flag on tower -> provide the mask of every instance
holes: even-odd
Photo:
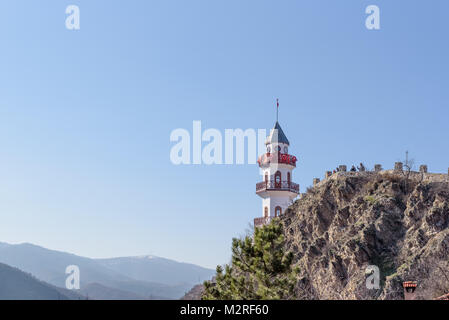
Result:
[[[278,121],[278,115],[279,103],[279,99],[276,99],[277,107],[277,109],[276,112],[277,110],[276,115],[276,121]]]

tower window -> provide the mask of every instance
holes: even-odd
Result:
[[[275,209],[275,217],[279,217],[282,213],[282,208],[279,206],[278,205]]]
[[[280,185],[281,183],[281,173],[282,172],[278,171],[275,173],[275,183]]]
[[[284,153],[288,153],[288,148],[286,145],[284,148]]]
[[[268,207],[265,207],[264,210],[264,217],[267,218],[268,216]]]

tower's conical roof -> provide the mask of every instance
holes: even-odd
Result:
[[[274,128],[270,131],[270,135],[267,137],[266,144],[275,143],[283,143],[289,145],[289,142],[281,127],[277,121],[276,122]]]

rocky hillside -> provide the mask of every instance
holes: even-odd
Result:
[[[312,188],[291,206],[282,217],[284,224],[288,247],[295,253],[297,265],[301,268],[300,281],[303,299],[403,299],[402,281],[418,281],[417,298],[432,299],[449,291],[449,179],[447,175],[437,174],[412,173],[407,176],[404,172],[383,171],[378,173],[372,172],[338,172]],[[380,270],[380,289],[367,289],[365,272],[368,265],[376,265]]]
[[[202,284],[199,284],[195,286],[180,299],[182,300],[200,300],[203,293],[204,287]]]

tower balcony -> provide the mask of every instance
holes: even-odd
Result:
[[[286,153],[282,153],[278,152],[279,153],[266,153],[260,156],[257,161],[260,167],[264,167],[267,166],[272,163],[283,164],[292,165],[290,166],[296,167],[297,158],[294,156]]]
[[[259,217],[254,219],[254,226],[255,228],[263,226],[269,224],[272,218],[272,217],[267,216],[269,217]]]
[[[256,184],[256,192],[257,194],[262,193],[268,191],[287,191],[299,194],[299,184],[287,181],[276,182],[274,181],[264,181]]]

